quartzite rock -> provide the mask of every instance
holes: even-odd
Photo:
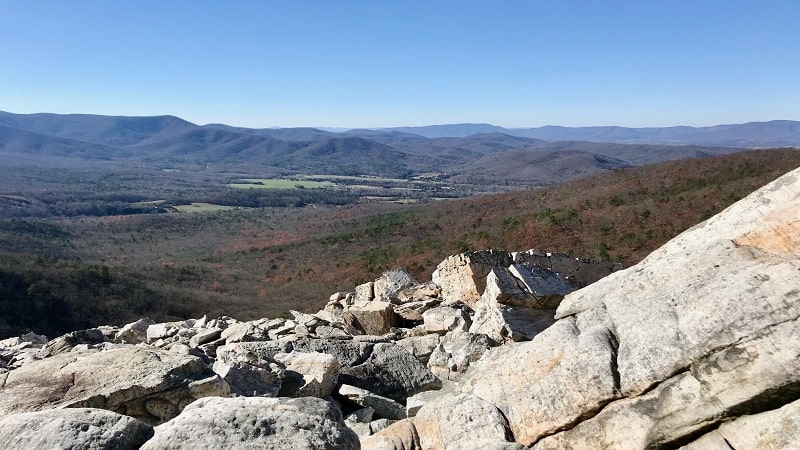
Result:
[[[423,313],[423,320],[425,331],[429,333],[436,333],[442,335],[452,331],[467,331],[471,323],[469,316],[463,309],[448,307],[438,307],[429,310]]]
[[[530,340],[555,322],[554,310],[527,307],[501,303],[509,302],[512,296],[507,293],[517,286],[515,281],[507,279],[514,277],[505,269],[493,269],[486,278],[487,287],[484,293],[474,307],[475,311],[472,324],[468,331],[477,334],[484,334],[498,344],[514,341],[523,341]],[[521,289],[517,288],[521,294]]]
[[[227,383],[230,388],[231,393],[241,396],[260,396],[273,397],[278,396],[282,385],[283,375],[282,369],[276,365],[267,369],[239,361],[233,362],[224,362],[219,360],[214,363],[213,368],[216,373]]]
[[[331,395],[334,391],[338,382],[339,372],[339,363],[333,355],[315,352],[294,352],[286,354],[282,353],[275,355],[275,359],[285,366],[280,396],[293,397],[314,397],[323,398]]]
[[[511,436],[509,432],[507,421],[499,410],[490,403],[470,394],[457,394],[444,397],[421,408],[413,421],[422,448],[431,449],[459,449],[468,447],[475,448],[471,443],[478,439],[483,439],[493,441],[507,442]]]
[[[576,321],[573,317],[559,321],[529,342],[515,343],[491,349],[474,365],[475,369],[461,382],[464,393],[471,393],[498,408],[507,419],[516,442],[529,446],[542,437],[574,424],[582,417],[600,409],[605,404],[619,396],[615,359],[616,350],[614,335],[596,320]],[[457,425],[442,423],[437,425],[442,429]],[[420,408],[419,416],[429,405]]]
[[[404,406],[397,402],[391,399],[377,395],[367,390],[346,384],[342,384],[338,391],[339,395],[358,405],[371,408],[376,415],[383,418],[397,420],[406,418],[406,411]]]
[[[16,450],[23,449],[76,449],[99,450],[104,449],[127,450],[136,450],[153,436],[153,429],[150,425],[131,417],[100,409],[82,408],[68,408],[16,414],[0,417],[0,449]]]
[[[784,406],[779,409],[742,417],[730,422],[722,424],[718,429],[710,432],[681,449],[687,450],[728,450],[732,449],[769,450],[795,450],[800,442],[800,401],[795,401]]]
[[[220,347],[217,351],[218,360],[226,363],[241,361],[261,367],[268,367],[270,363],[276,362],[275,357],[278,353],[307,352],[317,352],[333,355],[339,363],[339,382],[363,388],[380,395],[402,402],[409,396],[419,392],[440,387],[440,381],[420,362],[409,353],[394,343],[384,342],[377,343],[349,340],[294,337],[277,341],[261,342],[235,343]]]
[[[374,295],[376,300],[391,300],[401,290],[417,284],[413,277],[403,269],[398,268],[384,272],[382,276],[375,280],[374,285]]]
[[[358,436],[344,424],[340,411],[332,403],[312,397],[288,399],[284,398],[245,397],[227,398],[209,397],[201,399],[187,406],[181,415],[166,423],[155,428],[155,436],[142,446],[142,450],[182,449],[186,448],[203,449],[288,449],[343,450],[359,448]]]
[[[178,414],[190,402],[201,397],[219,395],[228,395],[228,386],[197,357],[182,355],[159,349],[125,346],[99,351],[69,352],[29,363],[8,373],[5,382],[0,388],[0,415],[34,411],[59,407],[86,407],[106,409],[133,417],[149,423],[159,423],[170,419]]]
[[[471,365],[479,360],[492,346],[491,340],[485,335],[460,331],[456,331],[447,334],[441,339],[440,343],[431,354],[427,364],[433,374],[444,380],[458,381]]]
[[[674,447],[676,442],[683,442],[698,432],[737,414],[759,411],[787,397],[774,394],[782,392],[789,396],[794,392],[800,392],[800,319],[771,327],[758,337],[723,349],[693,363],[690,369],[660,383],[648,393],[634,398],[612,402],[594,417],[569,430],[544,439],[537,444],[536,449],[591,448],[600,450]]]
[[[461,302],[474,309],[475,304],[483,293],[486,284],[485,279],[493,267],[508,267],[511,263],[511,255],[505,252],[493,250],[487,250],[460,254],[448,257],[438,265],[432,276],[432,281],[442,288],[442,299],[445,304]]]
[[[368,335],[381,335],[389,332],[398,322],[398,318],[394,311],[392,304],[387,301],[374,300],[364,303],[357,303],[348,309],[346,314],[349,313],[354,320],[351,324],[363,332]]]
[[[143,318],[134,322],[124,325],[116,334],[114,338],[114,342],[126,344],[136,344],[147,341],[147,330],[149,326],[156,323],[150,318]]]
[[[557,317],[561,318],[594,308],[605,307],[619,341],[618,363],[622,390],[626,396],[636,395],[689,366],[691,362],[716,350],[748,338],[773,325],[800,317],[800,177],[800,168],[782,177],[733,205],[721,213],[681,234],[651,254],[636,266],[615,273],[566,297],[558,309]]]

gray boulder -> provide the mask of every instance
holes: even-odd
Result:
[[[0,417],[0,449],[16,450],[21,449],[37,449],[136,450],[153,436],[153,429],[150,425],[130,417],[101,409],[81,408],[67,408],[8,415]]]
[[[425,331],[428,333],[434,333],[442,335],[452,331],[467,331],[471,323],[470,317],[463,309],[448,307],[439,307],[428,310],[422,314]]]
[[[349,401],[361,406],[371,408],[374,414],[382,418],[399,420],[406,418],[406,410],[403,405],[391,399],[377,395],[367,390],[345,384],[343,384],[339,387],[338,394]]]
[[[198,400],[186,407],[182,414],[170,421],[155,428],[155,436],[142,446],[142,450],[183,449],[187,448],[206,449],[250,449],[254,448],[273,449],[360,449],[358,436],[344,424],[340,411],[332,403],[312,397],[294,399],[253,397],[219,398],[210,397]]]
[[[0,378],[0,415],[62,407],[84,407],[105,409],[127,415],[155,425],[175,417],[188,403],[205,396],[228,395],[228,386],[197,357],[178,354],[160,349],[123,346],[100,351],[89,351],[64,353],[26,364],[5,374],[5,379]]]
[[[274,364],[267,369],[239,361],[231,362],[225,362],[218,360],[213,364],[213,370],[228,384],[231,393],[240,396],[258,396],[273,397],[278,396],[282,386],[283,376],[283,372],[282,368]]]
[[[384,272],[381,277],[375,280],[374,285],[374,296],[376,300],[383,300],[388,301],[395,297],[399,291],[417,284],[413,277],[403,269],[399,268]]]
[[[275,358],[278,353],[307,352],[316,352],[332,355],[339,362],[339,383],[350,384],[393,399],[402,403],[407,397],[419,392],[440,387],[440,381],[420,362],[409,353],[394,343],[330,339],[317,339],[305,337],[291,337],[277,341],[238,343],[230,344],[219,348],[217,352],[218,360],[227,363],[238,361],[245,362],[260,367],[268,368],[270,363],[277,362]]]
[[[94,346],[106,342],[107,338],[101,329],[97,328],[74,331],[53,339],[43,346],[42,351],[44,355],[55,355],[71,351],[74,348],[79,345]]]
[[[400,346],[416,358],[423,363],[427,363],[431,355],[439,344],[441,337],[437,334],[427,334],[419,336],[412,336],[398,340],[396,344]]]
[[[149,326],[156,323],[150,318],[143,318],[134,322],[124,325],[116,334],[113,342],[127,344],[136,344],[147,341],[147,330]]]
[[[483,440],[506,443],[510,440],[511,436],[506,419],[498,409],[490,403],[470,394],[457,394],[441,398],[423,407],[413,420],[418,435],[421,448],[453,449],[470,448],[475,448],[474,443],[477,437]]]
[[[444,380],[458,381],[472,364],[478,361],[492,346],[491,340],[485,335],[459,331],[455,331],[445,335],[430,355],[427,365],[433,374]]]

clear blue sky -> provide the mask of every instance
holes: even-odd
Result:
[[[372,127],[471,122],[486,122],[509,127],[611,125],[633,126],[706,125],[777,119],[800,120],[800,1],[680,0],[596,1],[378,1],[196,1],[132,0],[72,1],[0,0],[0,110],[20,113],[43,112],[130,115],[173,114],[199,124],[218,122],[247,127],[292,126]]]

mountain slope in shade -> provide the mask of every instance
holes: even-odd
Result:
[[[743,124],[720,125],[707,127],[690,127],[686,126],[668,127],[633,128],[609,126],[605,127],[569,127],[547,126],[539,128],[509,129],[510,134],[552,141],[575,140],[602,142],[664,144],[670,145],[687,144],[751,147],[782,146],[800,145],[800,121],[775,120],[766,122],[751,122]]]
[[[602,172],[632,166],[630,163],[603,155],[570,150],[560,151],[523,151],[513,150],[484,156],[476,161],[464,165],[458,168],[453,178],[462,182],[476,182],[482,184],[489,184],[501,181],[508,183],[538,183],[542,185],[548,185]]]
[[[0,124],[32,132],[105,145],[120,146],[132,145],[154,136],[179,130],[190,129],[197,126],[182,119],[172,116],[130,117],[118,116],[108,116],[81,114],[69,114],[65,115],[45,113],[33,114],[16,114],[0,111]]]
[[[781,120],[701,127],[678,126],[672,127],[652,127],[634,128],[615,126],[572,127],[554,126],[545,126],[537,128],[507,128],[486,124],[455,124],[414,127],[384,128],[379,131],[398,131],[415,134],[430,138],[455,137],[466,137],[474,134],[497,133],[550,141],[579,141],[673,145],[707,145],[745,147],[791,146],[800,144],[800,121]]]
[[[114,147],[46,135],[1,125],[0,126],[0,154],[11,155],[22,155],[44,157],[57,157],[106,160],[113,158],[129,156],[130,152]]]

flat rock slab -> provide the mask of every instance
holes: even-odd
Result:
[[[253,397],[221,398],[210,397],[198,400],[187,407],[181,415],[155,429],[155,436],[143,446],[141,450],[188,449],[324,449],[359,449],[359,437],[345,425],[338,409],[329,402],[315,398],[298,398],[294,399]]]
[[[76,449],[99,450],[103,449],[126,450],[136,450],[154,435],[153,428],[148,424],[133,418],[105,410],[86,408],[70,408],[15,414],[0,418],[0,449]]]
[[[0,377],[0,415],[34,411],[60,407],[87,407],[104,409],[127,415],[155,425],[175,417],[186,405],[201,397],[228,394],[228,386],[199,358],[158,349],[122,346],[100,351],[69,352],[29,363],[6,374],[5,381]]]

